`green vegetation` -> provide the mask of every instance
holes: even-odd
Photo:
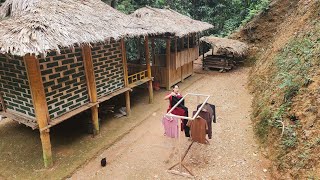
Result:
[[[139,8],[146,6],[146,5],[154,7],[161,8],[169,7],[181,13],[189,16],[195,19],[207,22],[212,24],[216,27],[207,33],[219,36],[227,36],[236,29],[242,24],[247,22],[253,18],[256,14],[262,11],[268,10],[269,0],[203,0],[116,0],[116,8],[121,11],[128,14]],[[111,3],[111,0],[106,0],[104,1]]]
[[[297,97],[312,98],[307,94],[312,91],[308,88],[314,81],[317,74],[315,74],[320,64],[319,56],[320,44],[320,21],[314,21],[310,23],[313,28],[309,28],[306,32],[302,31],[290,40],[276,55],[269,63],[268,70],[258,76],[251,75],[251,82],[254,89],[253,118],[255,121],[255,129],[257,136],[262,143],[266,146],[278,144],[275,158],[280,170],[289,169],[293,170],[293,176],[297,176],[298,172],[302,169],[310,169],[312,163],[316,162],[318,158],[314,156],[319,151],[320,145],[320,137],[316,137],[308,136],[308,139],[304,138],[304,132],[305,128],[296,114],[297,111],[303,113],[318,113],[310,108],[302,109],[297,109],[294,105],[298,103],[303,104]]]

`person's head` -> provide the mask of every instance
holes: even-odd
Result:
[[[179,86],[177,85],[175,85],[173,89],[174,94],[175,93],[178,93],[179,91]]]

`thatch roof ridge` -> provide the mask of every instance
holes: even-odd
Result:
[[[60,47],[66,47],[77,44],[103,42],[119,38],[152,34],[161,34],[166,32],[163,30],[148,26],[138,18],[133,18],[120,12],[99,0],[7,0],[0,8],[0,53],[9,53],[22,56],[28,53],[33,53],[37,55],[41,53],[45,53],[50,50],[55,50],[59,51]],[[9,11],[11,16],[7,16]]]
[[[199,32],[213,28],[211,24],[192,19],[189,17],[179,13],[169,8],[163,9],[154,8],[149,6],[145,6],[137,10],[131,14],[131,16],[139,18],[145,21],[148,25],[153,27],[165,29],[168,33],[174,34],[179,37],[181,37],[192,33],[196,33]]]
[[[248,46],[246,43],[240,42],[241,41],[225,38],[223,38],[211,36],[206,36],[201,38],[200,37],[200,41],[205,42],[211,45],[215,52],[217,52],[217,54],[221,54],[232,55],[236,57],[243,57],[247,55],[248,50]]]

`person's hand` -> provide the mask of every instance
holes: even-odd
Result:
[[[176,93],[172,92],[171,91],[171,96],[176,96]]]

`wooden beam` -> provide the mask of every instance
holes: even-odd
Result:
[[[129,86],[128,77],[128,72],[127,59],[125,43],[124,39],[121,39],[121,47],[122,55],[122,59],[124,74],[124,83],[126,88],[130,87]],[[130,96],[130,92],[128,91],[125,92],[126,109],[127,116],[130,116],[131,114]]]
[[[39,62],[37,58],[33,55],[27,54],[28,55],[24,56],[24,60],[27,72],[32,98],[36,117],[39,127],[39,129],[46,127],[48,125],[49,119],[48,106],[47,104],[45,92],[42,80]],[[40,137],[42,145],[44,163],[45,167],[50,167],[54,164],[53,163],[50,138],[49,129],[45,131],[40,131]]]
[[[16,113],[18,112],[9,109],[8,108],[6,112],[2,111],[0,111],[0,115],[3,115],[1,116],[9,118],[11,119],[19,123],[19,124],[23,124],[27,126],[27,127],[31,127],[33,130],[38,129],[39,129],[38,123],[36,122],[36,118],[27,117],[26,115],[21,113]]]
[[[169,90],[170,90],[171,80],[171,59],[170,61],[171,57],[171,53],[170,46],[171,40],[172,39],[168,38],[166,40],[166,60],[167,76],[167,82],[166,89]]]
[[[95,77],[93,64],[91,48],[89,45],[85,45],[82,47],[82,51],[84,67],[85,71],[86,79],[88,90],[90,101],[90,103],[97,103],[97,94]],[[98,105],[94,105],[96,106],[91,107],[92,116],[93,130],[93,134],[95,135],[99,134],[99,129],[98,110]]]
[[[151,72],[150,56],[149,47],[149,43],[148,36],[146,36],[145,39],[145,54],[146,62],[147,70],[148,78],[150,78],[150,81],[148,82],[149,98],[149,103],[153,103],[153,92]]]
[[[175,34],[167,33],[163,34],[165,35],[151,35],[148,37],[152,38],[161,39],[165,39],[169,38],[174,37]]]

